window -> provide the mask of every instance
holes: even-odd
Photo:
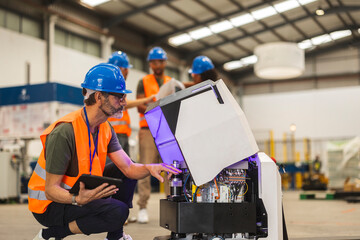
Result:
[[[0,27],[4,27],[5,25],[5,11],[1,9],[0,10]]]
[[[7,12],[6,15],[6,28],[19,32],[20,32],[20,16],[16,14],[9,12]]]
[[[84,39],[75,35],[71,34],[69,36],[69,47],[76,50],[83,52],[84,52],[85,48],[84,43],[85,43]]]
[[[23,17],[22,20],[22,33],[29,35],[34,37],[41,38],[41,27],[39,23],[39,22],[33,20],[25,17]]]
[[[59,45],[66,46],[67,46],[67,33],[64,31],[60,29],[57,29],[56,27],[55,32],[55,43]]]
[[[101,48],[100,43],[78,35],[72,33],[62,29],[56,28],[55,31],[55,43],[59,45],[74,49],[75,50],[91,55],[98,57],[102,56],[101,55]]]
[[[98,56],[102,55],[101,54],[100,49],[100,45],[96,43],[91,41],[87,41],[86,52],[91,55]]]
[[[5,28],[31,36],[38,38],[42,38],[42,26],[40,21],[34,20],[30,18],[23,16],[19,14],[4,10],[5,9],[0,9],[0,27],[5,27]]]

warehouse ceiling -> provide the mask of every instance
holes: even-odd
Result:
[[[264,43],[282,41],[298,43],[301,48],[305,49],[307,55],[340,47],[359,44],[360,1],[356,0],[156,0],[111,0],[92,7],[83,0],[67,0],[101,16],[102,22],[102,27],[111,30],[115,28],[125,28],[147,37],[147,47],[159,45],[167,49],[171,48],[189,63],[198,55],[206,55],[211,58],[219,70],[235,77],[251,68],[256,59],[253,54],[255,47]],[[51,3],[59,1],[47,1]],[[323,9],[323,15],[319,15]]]

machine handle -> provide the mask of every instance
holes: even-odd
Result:
[[[191,93],[195,93],[201,91],[206,91],[204,90],[208,87],[212,89],[217,99],[220,104],[224,104],[224,102],[220,94],[216,85],[209,85],[211,84],[207,85],[201,87],[191,91],[193,92]]]

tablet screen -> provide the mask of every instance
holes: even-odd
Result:
[[[79,190],[79,186],[80,182],[83,182],[85,184],[85,188],[88,189],[93,189],[99,186],[104,183],[109,183],[109,185],[116,185],[118,189],[119,188],[123,182],[122,179],[120,179],[108,177],[99,176],[87,174],[82,174],[78,179],[74,185],[69,191],[70,193],[74,194],[78,194]]]

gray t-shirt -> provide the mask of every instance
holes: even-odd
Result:
[[[78,175],[78,161],[76,148],[74,131],[71,123],[59,123],[53,130],[46,138],[45,149],[46,171],[53,174],[64,175],[74,177]],[[120,145],[115,132],[111,125],[112,136],[107,149],[108,153],[114,152],[122,149],[121,145]],[[93,135],[93,139],[95,140],[97,136],[97,130]],[[84,143],[88,148],[88,142]]]

